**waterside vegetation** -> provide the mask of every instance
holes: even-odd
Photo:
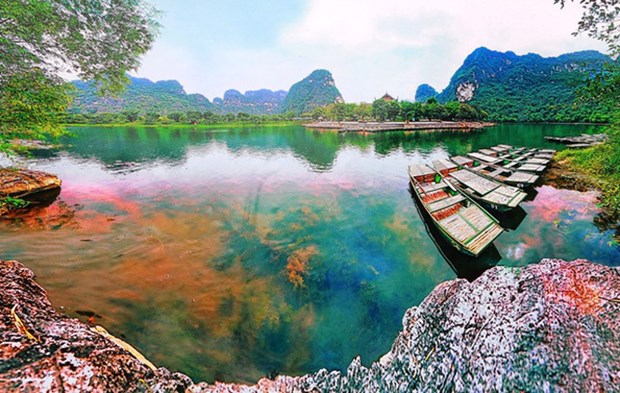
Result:
[[[620,124],[617,122],[608,128],[609,140],[607,143],[580,150],[568,149],[559,153],[556,158],[557,161],[566,163],[570,169],[585,173],[602,192],[601,201],[601,206],[614,216],[620,217]]]

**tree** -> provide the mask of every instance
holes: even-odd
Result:
[[[45,135],[58,136],[62,130],[57,126],[59,117],[63,113],[70,101],[68,93],[68,87],[64,84],[59,84],[49,79],[38,69],[15,74],[10,78],[4,80],[0,88],[0,108],[2,108],[2,116],[0,116],[0,150],[9,151],[10,147],[7,140],[11,138],[41,138]]]
[[[2,80],[34,67],[44,70],[44,74],[49,77],[56,77],[60,71],[68,71],[76,74],[83,80],[96,80],[105,92],[119,92],[127,81],[126,72],[139,67],[139,56],[149,50],[154,40],[158,26],[155,20],[157,12],[148,4],[140,0],[91,0],[87,1],[77,0],[0,0],[0,50],[3,54],[0,61],[0,73]]]
[[[122,112],[122,115],[125,116],[126,120],[129,122],[134,122],[138,120],[139,116],[139,111],[135,110],[127,110]]]
[[[18,100],[25,96],[16,93],[14,86],[20,86],[26,93],[28,103],[38,115],[22,117],[16,116],[9,121],[4,116],[0,117],[0,138],[5,140],[12,137],[35,138],[58,131],[55,113],[62,113],[69,103],[68,86],[59,76],[62,72],[73,73],[82,79],[96,81],[102,93],[119,93],[127,81],[126,73],[139,65],[139,57],[151,47],[157,32],[156,10],[142,0],[0,0],[0,99],[4,105],[19,106]]]
[[[378,121],[385,121],[388,117],[388,104],[385,100],[381,99],[376,99],[372,104],[372,116]]]
[[[184,117],[182,113],[178,112],[170,112],[167,117],[175,122],[180,122],[183,118]]]
[[[154,124],[160,118],[160,114],[155,112],[147,112],[144,116],[144,123],[147,124]]]
[[[584,9],[584,13],[578,24],[578,29],[574,34],[586,33],[591,37],[605,42],[608,46],[610,54],[616,58],[620,53],[620,7],[617,0],[578,0]],[[568,0],[554,0],[554,4],[559,4],[563,7]]]

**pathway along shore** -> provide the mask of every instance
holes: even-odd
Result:
[[[439,284],[420,305],[405,311],[402,330],[385,356],[366,368],[357,357],[344,373],[325,370],[299,377],[279,376],[273,380],[263,379],[253,386],[230,384],[194,384],[188,376],[153,366],[133,348],[99,329],[57,313],[52,306],[44,289],[35,282],[33,272],[17,261],[0,261],[0,392],[184,392],[195,393],[218,392],[326,392],[459,391],[615,391],[620,383],[620,270],[581,260],[570,262],[548,259],[524,268],[494,267],[471,283],[461,278]]]
[[[482,122],[458,122],[448,121],[392,122],[342,122],[323,121],[304,124],[304,127],[312,129],[332,130],[336,130],[340,132],[379,132],[403,130],[406,131],[452,131],[457,130],[468,131],[475,130],[494,125],[494,123]]]

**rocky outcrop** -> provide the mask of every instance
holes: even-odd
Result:
[[[168,392],[182,392],[192,383],[189,378],[180,374],[174,374],[164,369],[154,369],[139,360],[120,342],[115,342],[102,331],[93,329],[75,319],[70,319],[55,312],[48,299],[44,289],[34,282],[34,273],[17,261],[1,261],[0,269],[0,392],[133,392],[137,391]]]
[[[57,176],[41,171],[12,168],[0,168],[0,197],[10,196],[15,197],[22,197],[40,192],[61,187],[61,181]]]
[[[4,168],[0,167],[0,218],[12,219],[11,215],[17,212],[24,213],[24,208],[30,205],[20,200],[11,201],[6,197],[21,198],[26,198],[29,200],[35,201],[39,204],[53,201],[60,191],[61,181],[57,176],[44,172],[40,171],[12,168]]]
[[[360,359],[354,359],[346,373],[320,371],[315,374],[296,378],[280,377],[273,381],[263,380],[254,388],[226,385],[207,386],[203,384],[190,388],[192,392],[332,391],[345,392],[447,391],[470,392],[505,391],[565,391],[569,392],[616,391],[620,378],[620,272],[616,269],[581,261],[567,262],[555,260],[544,260],[539,264],[524,269],[492,268],[471,284],[463,280],[448,281],[438,286],[420,306],[409,309],[403,319],[403,328],[389,353],[368,368],[361,365]]]
[[[363,366],[359,358],[353,360],[345,373],[324,370],[300,377],[279,376],[275,380],[263,379],[254,386],[227,384],[191,384],[187,377],[160,369],[153,370],[132,356],[128,351],[79,322],[54,313],[42,289],[34,282],[30,271],[17,262],[3,262],[0,266],[0,331],[1,336],[0,390],[32,390],[51,385],[50,391],[104,390],[109,391],[142,391],[183,390],[194,393],[215,392],[342,392],[445,391],[615,391],[620,381],[620,270],[583,261],[544,260],[539,264],[523,268],[495,267],[471,283],[464,280],[449,281],[438,286],[420,306],[409,309],[403,319],[403,327],[389,352],[369,367]],[[11,314],[13,306],[24,325],[20,328]]]

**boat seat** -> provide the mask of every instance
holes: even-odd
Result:
[[[460,194],[447,198],[434,202],[428,204],[429,212],[433,213],[451,206],[461,202],[467,199],[463,195]]]

